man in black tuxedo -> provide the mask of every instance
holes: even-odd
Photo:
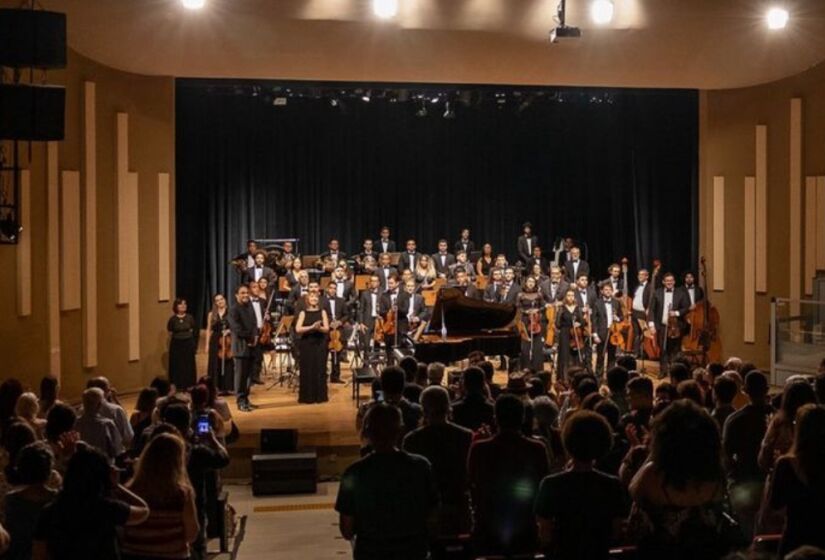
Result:
[[[613,297],[613,288],[609,280],[604,280],[600,286],[601,297],[597,298],[593,307],[592,325],[594,333],[593,337],[597,347],[596,375],[601,377],[605,369],[605,353],[607,356],[607,370],[615,365],[616,351],[616,346],[610,343],[611,326],[623,320],[620,302]]]
[[[379,259],[379,267],[375,270],[375,274],[379,277],[381,289],[383,291],[387,289],[388,282],[390,277],[398,274],[396,268],[391,266],[391,258],[389,253],[382,253]]]
[[[455,257],[448,252],[448,242],[444,239],[438,240],[438,252],[431,255],[438,277],[445,278],[450,274],[450,267],[455,264]]]
[[[350,315],[348,302],[343,298],[337,295],[338,283],[333,279],[327,286],[325,296],[322,302],[322,308],[326,311],[330,326],[331,332],[336,329],[340,333],[341,339],[344,349],[340,352],[329,351],[332,367],[331,366],[330,383],[343,383],[340,378],[340,365],[342,356],[340,354],[346,353],[346,343],[352,331],[350,324]]]
[[[252,268],[255,264],[255,257],[258,252],[258,247],[256,241],[250,238],[247,242],[246,261],[245,268]]]
[[[330,273],[339,262],[343,262],[346,258],[346,252],[340,251],[338,238],[330,238],[328,245],[328,250],[319,255],[319,260],[324,270]]]
[[[235,290],[235,304],[229,311],[228,319],[231,335],[231,342],[234,359],[236,401],[239,411],[249,412],[253,409],[249,401],[250,383],[251,376],[259,334],[256,317],[250,301],[249,288],[241,283]]]
[[[503,283],[498,293],[498,303],[502,303],[515,305],[520,289],[519,285],[515,281],[515,273],[513,268],[508,267],[504,271]]]
[[[623,295],[625,292],[624,284],[622,276],[622,269],[617,263],[613,263],[607,268],[608,276],[606,281],[610,282],[613,289],[613,296],[618,297],[620,291]]]
[[[526,265],[528,264],[530,259],[533,254],[533,247],[538,246],[539,242],[538,236],[537,236],[532,233],[532,224],[529,222],[525,222],[522,227],[522,235],[520,235],[517,241],[517,248],[519,259]]]
[[[693,309],[696,305],[705,299],[705,294],[703,288],[695,283],[695,275],[691,272],[686,272],[683,277],[683,289],[688,295],[690,303],[690,308]]]
[[[569,282],[577,281],[580,276],[584,275],[589,277],[590,273],[589,264],[581,258],[581,250],[575,246],[570,249],[570,258],[565,264],[566,277]]]
[[[487,302],[498,302],[498,293],[503,281],[503,269],[493,269],[491,272],[491,278],[484,290],[483,296],[483,300]]]
[[[463,294],[467,297],[475,299],[481,299],[479,290],[476,287],[471,281],[466,271],[462,269],[457,269],[456,271],[454,280],[448,283],[449,287],[460,289]]]
[[[396,273],[388,278],[387,289],[380,295],[378,312],[385,321],[390,311],[396,311],[396,318],[398,317],[398,298],[400,294],[399,284],[400,280]],[[384,342],[388,363],[393,363],[393,358],[392,350],[396,340],[396,335],[385,334]],[[402,334],[398,330],[398,321],[396,320],[396,332],[399,336],[398,340],[401,340],[400,335]]]
[[[336,286],[336,296],[342,298],[348,305],[354,301],[355,295],[354,282],[347,278],[345,264],[339,264],[336,267],[332,275],[331,280],[335,282]]]
[[[474,242],[470,238],[470,230],[467,228],[463,228],[461,232],[459,240],[455,243],[454,248],[454,252],[457,253],[463,251],[468,255],[474,251],[475,251],[475,246]]]
[[[580,275],[576,280],[574,288],[576,292],[576,303],[581,307],[583,312],[585,311],[585,307],[591,310],[596,300],[596,292],[592,285],[589,284],[589,278],[585,275]]]
[[[357,317],[358,327],[361,333],[362,348],[367,348],[369,340],[371,340],[376,320],[379,314],[379,310],[381,291],[381,282],[378,275],[374,274],[369,279],[368,288],[359,293],[358,315]]]
[[[690,308],[690,300],[686,291],[675,287],[675,276],[671,273],[666,273],[663,278],[663,287],[656,289],[651,302],[648,327],[656,331],[661,351],[660,368],[660,378],[667,376],[672,358],[681,351],[681,338],[686,329],[685,316]],[[677,323],[677,336],[668,337],[668,323],[670,319],[675,319]]]
[[[266,277],[270,284],[273,284],[277,279],[275,272],[269,267],[265,265],[266,255],[263,251],[256,251],[254,258],[254,262],[253,266],[247,268],[242,277],[242,282],[246,284],[253,281],[257,282],[262,277]]]
[[[406,270],[410,270],[414,271],[419,259],[420,253],[417,252],[417,247],[415,239],[407,239],[405,246],[405,251],[400,254],[398,266],[401,271]]]
[[[427,310],[422,296],[416,292],[416,285],[414,280],[409,280],[405,283],[403,291],[400,291],[397,299],[399,338],[399,346],[405,346],[408,340],[405,335],[418,328],[421,322],[426,320],[426,314]]]
[[[379,252],[375,250],[373,241],[370,239],[364,239],[362,251],[356,256],[356,259],[359,271],[363,272],[365,261],[369,258],[373,258],[377,263],[379,256]]]
[[[383,226],[380,231],[380,235],[379,239],[375,241],[375,246],[378,253],[391,253],[396,252],[396,244],[390,237],[390,230],[387,226]]]
[[[652,284],[649,279],[649,270],[642,268],[637,273],[637,285],[630,295],[632,299],[632,324],[634,332],[634,344],[633,352],[637,357],[641,356],[642,340],[643,333],[640,322],[647,322],[647,313],[654,289]]]
[[[288,295],[286,305],[288,311],[294,315],[297,315],[296,308],[299,301],[302,301],[309,289],[309,276],[307,271],[302,270],[298,272],[297,277],[298,281],[291,289]]]
[[[563,300],[569,284],[564,280],[561,267],[555,265],[551,265],[550,270],[550,276],[540,284],[540,289],[544,294],[546,299],[551,302],[559,302]]]
[[[526,270],[528,274],[529,274],[533,266],[537,264],[539,265],[543,274],[547,272],[549,264],[546,258],[542,257],[542,248],[536,244],[533,248],[533,251],[529,261],[528,261]]]

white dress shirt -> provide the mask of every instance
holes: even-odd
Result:
[[[371,300],[371,315],[373,318],[377,317],[377,302],[378,294],[375,292],[371,292],[370,296]]]
[[[611,327],[614,321],[612,299],[604,299],[607,317],[607,325],[608,329]]]
[[[343,298],[344,294],[345,286],[343,282],[340,282],[336,284],[336,293],[337,297],[339,297]]]
[[[258,329],[262,328],[264,320],[263,317],[263,313],[261,304],[261,300],[256,298],[251,301],[256,318],[256,321]]]
[[[662,325],[667,325],[669,316],[669,311],[671,310],[673,301],[673,291],[665,289],[664,292],[664,298],[662,316],[661,321]]]
[[[695,303],[695,287],[691,287],[687,289],[687,290],[690,300],[691,306],[696,304]]]
[[[646,311],[644,305],[644,292],[646,288],[647,282],[639,285],[636,290],[634,295],[632,307],[634,311]]]
[[[336,302],[333,298],[327,301],[329,301],[331,316],[331,320],[335,321],[336,317]]]

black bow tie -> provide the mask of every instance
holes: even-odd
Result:
[[[671,293],[674,291],[671,289],[666,289],[666,293]]]

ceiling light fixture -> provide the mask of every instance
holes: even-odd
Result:
[[[376,17],[386,20],[394,18],[397,14],[399,9],[399,0],[373,0],[372,7],[373,5],[373,11]]]
[[[200,9],[204,7],[206,3],[206,0],[181,0],[183,6],[188,9],[193,10]]]
[[[785,28],[789,19],[789,13],[785,8],[774,7],[769,9],[766,15],[766,19],[769,29],[773,30],[777,30]]]
[[[598,25],[607,25],[612,21],[614,14],[614,4],[612,0],[593,0],[590,6],[590,14],[593,22]]]

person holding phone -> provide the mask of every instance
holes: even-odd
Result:
[[[309,292],[306,297],[306,306],[299,312],[296,322],[295,331],[298,336],[299,362],[300,381],[298,402],[308,404],[325,402],[329,399],[326,381],[326,366],[328,345],[327,338],[329,331],[329,319],[325,310],[321,308],[319,293]]]

